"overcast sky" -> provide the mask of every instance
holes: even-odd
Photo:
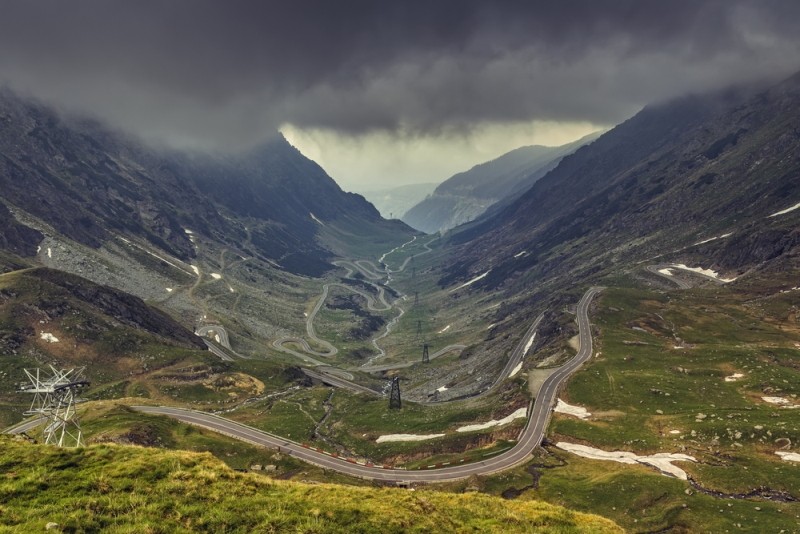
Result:
[[[618,123],[651,101],[763,78],[780,78],[800,69],[800,0],[576,0],[503,2],[498,0],[309,1],[221,0],[0,0],[0,82],[52,103],[64,110],[89,113],[155,142],[197,148],[240,150],[260,143],[279,128],[305,153],[318,161],[347,189],[379,188],[394,184],[435,181],[524,144],[562,144],[597,129]]]

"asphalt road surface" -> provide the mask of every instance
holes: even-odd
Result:
[[[319,372],[306,368],[301,368],[302,372],[309,377],[320,381],[328,385],[352,391],[356,393],[364,393],[368,395],[381,397],[383,395],[379,392],[332,374],[323,372]]]
[[[222,325],[204,325],[197,328],[195,334],[201,337],[210,351],[224,361],[235,361],[229,352],[241,358],[248,359],[235,352],[231,347],[227,331]],[[218,339],[219,347],[206,337],[211,333],[214,333]],[[228,350],[223,350],[223,348]]]
[[[34,417],[34,418],[19,423],[5,430],[4,433],[9,434],[20,434],[25,433],[31,430],[44,423],[46,418],[42,417]]]
[[[528,411],[529,419],[515,446],[508,450],[485,460],[468,463],[446,464],[436,464],[427,469],[407,470],[358,462],[354,459],[341,458],[215,415],[180,408],[140,406],[134,408],[145,413],[169,416],[186,423],[205,428],[249,443],[272,448],[323,468],[360,478],[398,483],[432,483],[459,480],[475,475],[485,475],[505,470],[527,461],[534,449],[540,445],[545,433],[559,389],[568,377],[592,356],[593,352],[588,310],[590,302],[603,288],[590,288],[581,299],[577,308],[577,318],[579,330],[580,349],[574,358],[565,364],[546,379],[536,400],[531,402]]]
[[[668,275],[659,271],[663,269],[669,269],[673,272],[677,271],[686,272],[669,265],[652,265],[645,267],[647,271],[669,281],[674,284],[680,289],[689,289],[693,286],[685,281],[672,275]]]
[[[516,366],[521,363],[525,355],[525,347],[530,339],[535,333],[544,316],[542,312],[534,321],[526,332],[526,334],[514,350],[505,366],[492,385],[489,389],[491,389],[495,387],[509,376]]]

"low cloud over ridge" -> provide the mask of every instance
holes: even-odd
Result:
[[[229,148],[253,144],[282,124],[291,123],[302,128],[324,128],[351,134],[381,130],[429,133],[478,123],[529,120],[582,121],[605,124],[621,120],[647,101],[764,76],[782,76],[800,67],[796,22],[800,16],[800,4],[792,1],[652,1],[482,2],[447,0],[436,2],[309,1],[285,2],[190,0],[126,2],[115,0],[65,2],[58,0],[6,1],[0,26],[0,76],[5,83],[70,109],[93,112],[121,127],[149,136],[186,144],[196,143]]]

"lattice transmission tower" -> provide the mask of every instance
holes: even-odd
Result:
[[[400,409],[401,405],[400,386],[399,377],[392,377],[389,405],[389,409]]]
[[[77,396],[78,391],[88,386],[89,382],[83,377],[84,367],[63,370],[59,370],[50,365],[49,370],[36,368],[24,370],[31,383],[22,387],[19,391],[34,395],[30,408],[24,415],[39,415],[44,425],[43,434],[45,443],[54,444],[60,447],[78,447],[83,445],[82,433],[76,413],[75,404],[81,401]]]
[[[428,363],[430,362],[429,353],[429,345],[427,342],[423,342],[423,344],[422,363]]]

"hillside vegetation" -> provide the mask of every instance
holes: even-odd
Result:
[[[150,532],[397,532],[623,532],[609,520],[534,501],[508,501],[477,494],[458,495],[434,492],[383,488],[358,488],[324,484],[309,484],[271,480],[257,475],[236,473],[208,454],[176,452],[106,445],[69,450],[31,444],[3,437],[0,469],[5,475],[0,483],[1,527],[18,532],[43,531],[49,523],[56,523],[61,531]]]

